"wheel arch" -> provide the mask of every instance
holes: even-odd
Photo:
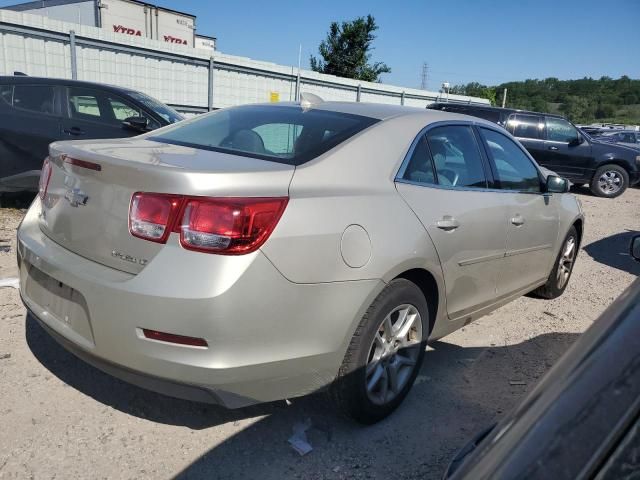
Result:
[[[438,314],[440,311],[440,292],[437,280],[431,272],[423,268],[411,268],[397,275],[394,279],[402,278],[412,282],[420,289],[425,297],[429,311],[429,334],[431,333],[435,325]]]
[[[598,165],[597,165],[592,178],[594,178],[598,170],[603,167],[609,165],[615,165],[622,168],[626,171],[629,176],[632,170],[628,161],[614,157],[609,159],[604,160]]]
[[[576,229],[578,237],[578,248],[580,248],[582,244],[583,232],[584,222],[583,218],[579,217],[577,218],[576,218],[572,224]]]

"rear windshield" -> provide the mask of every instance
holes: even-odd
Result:
[[[294,165],[300,165],[320,155],[378,121],[377,119],[356,115],[312,109],[305,110],[297,106],[277,106],[249,105],[226,109],[192,119],[165,130],[160,135],[149,138],[156,141],[268,160]]]

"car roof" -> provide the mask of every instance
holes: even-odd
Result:
[[[385,104],[362,102],[327,101],[318,103],[312,106],[312,109],[364,116],[381,120],[387,120],[393,118],[404,116],[410,116],[419,117],[421,122],[428,123],[450,120],[461,120],[485,124],[492,127],[496,127],[496,124],[478,117],[451,112],[425,109],[421,108],[398,105]],[[301,103],[289,102],[280,102],[278,103],[266,103],[262,105],[278,107],[283,107],[292,106],[299,107]]]
[[[496,106],[458,103],[437,102],[430,105],[428,108],[433,109],[438,109],[450,107],[458,108],[462,107],[470,109],[496,111],[497,113],[501,111],[513,113],[519,113],[537,115],[544,115],[550,117],[561,118],[565,119],[565,117],[561,115],[550,113],[533,111],[521,109],[497,107]]]
[[[0,76],[0,84],[12,83],[17,84],[42,85],[58,85],[73,86],[89,88],[99,88],[121,93],[125,93],[138,92],[132,89],[102,83],[65,79],[58,78],[36,77],[21,75],[15,75],[13,76]]]

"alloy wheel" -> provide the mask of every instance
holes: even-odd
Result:
[[[599,177],[598,181],[598,185],[600,189],[604,194],[608,195],[612,195],[618,192],[622,188],[624,181],[622,175],[618,172],[614,170],[607,170]]]
[[[576,247],[576,238],[571,235],[566,241],[563,247],[563,250],[558,263],[557,274],[557,288],[561,290],[564,288],[568,281],[570,276],[577,252]]]
[[[404,304],[397,307],[385,316],[377,331],[370,348],[366,368],[366,389],[368,397],[374,404],[383,405],[388,403],[398,396],[409,381],[414,371],[418,367],[417,363],[422,345],[422,321],[419,311],[414,305]]]

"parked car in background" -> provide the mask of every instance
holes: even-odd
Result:
[[[583,479],[616,480],[637,478],[640,466],[640,351],[637,344],[640,333],[640,279],[634,282],[593,324],[512,412],[508,414],[495,426],[481,433],[456,455],[444,476],[446,480]],[[640,261],[640,236],[636,236],[631,245],[631,256]]]
[[[31,313],[52,336],[79,356],[113,374],[153,390],[233,407],[300,396],[328,388],[338,407],[360,422],[373,423],[391,413],[407,395],[421,366],[427,340],[440,338],[528,292],[551,299],[562,295],[568,283],[583,233],[583,212],[564,178],[542,174],[534,160],[508,133],[489,121],[428,110],[366,103],[306,101],[304,105],[289,103],[241,106],[219,110],[131,139],[53,143],[42,173],[40,191],[17,232],[22,299]]]
[[[595,126],[584,126],[576,125],[576,127],[591,136],[594,137],[606,131],[610,131],[611,130],[603,127]]]
[[[54,141],[70,139],[91,139],[131,137],[184,119],[178,112],[145,94],[129,89],[95,83],[68,80],[22,76],[0,76],[0,178],[0,192],[37,191],[41,166],[48,153],[48,145]]]
[[[627,187],[640,182],[640,154],[636,149],[613,143],[600,141],[579,130],[570,122],[561,116],[542,113],[495,107],[448,103],[434,103],[427,108],[471,115],[489,120],[502,126],[519,140],[539,164],[570,180],[573,184],[589,184],[592,193],[599,196],[612,198],[621,195]]]
[[[622,145],[631,147],[636,149],[640,149],[640,131],[630,130],[623,130],[621,131],[611,131],[603,132],[593,137],[597,140],[601,141],[614,142]]]

